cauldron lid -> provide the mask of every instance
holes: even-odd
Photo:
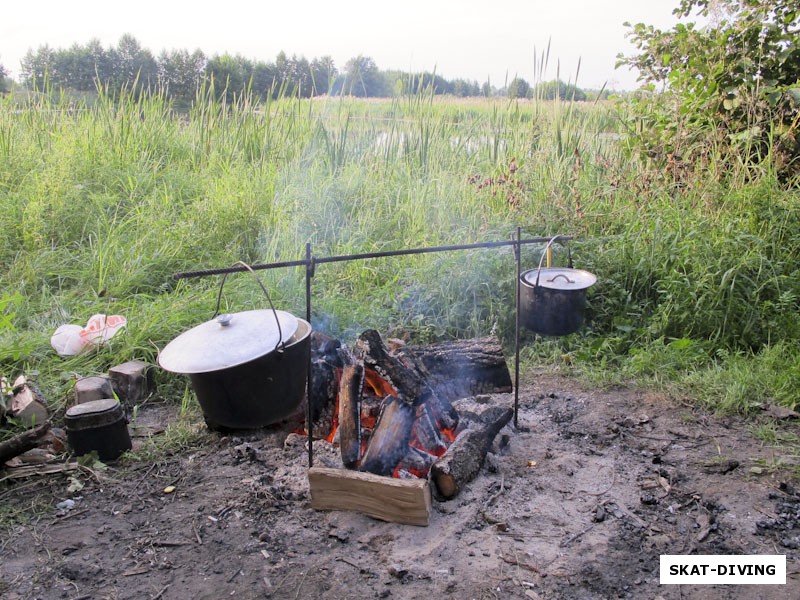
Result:
[[[158,361],[160,366],[168,371],[188,374],[218,371],[244,364],[274,351],[278,348],[281,342],[287,342],[297,330],[298,320],[293,314],[278,310],[264,309],[225,314],[197,326],[181,334],[167,345],[159,354]]]
[[[593,274],[584,270],[568,268],[549,267],[540,269],[532,269],[521,274],[521,278],[523,282],[531,286],[536,287],[538,277],[538,286],[550,289],[567,291],[576,290],[582,290],[590,287],[596,283],[597,277]]]

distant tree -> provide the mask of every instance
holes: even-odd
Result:
[[[345,76],[344,93],[359,97],[377,97],[386,95],[386,88],[385,81],[372,58],[361,55],[352,58],[346,63],[345,70]]]
[[[150,51],[142,47],[136,38],[129,34],[124,34],[120,39],[116,48],[110,51],[110,61],[113,68],[113,74],[110,80],[111,89],[117,90],[124,86],[136,92],[154,88],[158,80],[158,67],[155,59]],[[137,89],[132,89],[135,83]]]
[[[250,76],[253,69],[251,63],[239,55],[235,57],[227,53],[220,56],[214,56],[207,62],[205,76],[213,83],[216,96],[231,102],[245,91],[250,82]]]
[[[276,81],[281,85],[288,84],[291,78],[291,68],[289,64],[289,59],[284,51],[280,51],[276,57],[275,66]]]
[[[482,84],[481,89],[481,95],[488,98],[492,95],[492,91],[493,89],[491,85],[490,80],[486,79],[488,80]]]
[[[202,51],[197,49],[191,54],[186,50],[179,50],[163,51],[158,59],[158,80],[160,89],[164,90],[170,97],[185,100],[191,100],[195,95],[206,69],[207,59]]]
[[[289,92],[300,97],[307,98],[311,96],[313,92],[313,81],[309,62],[305,57],[293,55],[287,62],[288,72]]]
[[[274,97],[278,92],[279,83],[277,77],[277,72],[274,64],[259,61],[254,64],[251,79],[251,88],[254,94],[263,99],[271,96]]]
[[[94,38],[89,41],[86,47],[93,72],[95,85],[99,79],[100,82],[107,82],[111,80],[113,76],[113,70],[114,66],[111,60],[110,52],[103,47],[99,39]]]
[[[425,72],[417,74],[411,75],[408,92],[415,93],[432,90],[434,94],[443,94],[451,92],[451,88],[447,81],[441,76],[434,73]]]
[[[507,91],[508,97],[512,99],[521,98],[527,98],[531,89],[529,84],[524,78],[515,77],[508,86]]]
[[[553,80],[553,81],[538,83],[532,90],[532,96],[538,99],[549,100],[553,100],[558,99],[566,101],[585,101],[587,98],[586,93],[581,89],[570,83],[566,83],[560,80]]]
[[[313,95],[328,94],[332,89],[338,73],[333,60],[329,55],[325,56],[312,60],[310,64],[310,70],[312,78],[313,90]]]
[[[96,67],[89,46],[82,46],[76,43],[67,50],[56,51],[56,61],[58,65],[59,85],[81,91],[90,91],[96,89]]]
[[[44,90],[46,83],[54,77],[58,77],[55,61],[56,55],[54,50],[47,45],[39,47],[35,52],[31,49],[28,50],[21,61],[21,67],[20,74],[23,85],[31,89]]]
[[[0,93],[4,93],[8,91],[9,87],[7,81],[6,81],[9,76],[9,72],[4,65],[0,62]]]
[[[450,93],[458,97],[473,97],[481,95],[481,88],[477,82],[478,81],[470,81],[462,79],[455,79],[450,82]]]

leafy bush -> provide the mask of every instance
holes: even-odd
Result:
[[[664,94],[640,94],[631,100],[629,126],[633,150],[657,161],[658,165],[672,167],[666,171],[679,176],[686,171],[711,167],[718,173],[732,172],[751,179],[754,168],[774,168],[785,182],[800,174],[797,109],[800,100],[800,7],[795,0],[683,0],[673,13],[684,20],[695,14],[709,21],[709,25],[700,28],[693,22],[677,24],[672,30],[664,31],[639,23],[631,27],[631,37],[641,54],[631,57],[620,56],[620,63],[637,68],[651,93],[661,84]]]

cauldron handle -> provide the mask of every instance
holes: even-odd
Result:
[[[535,287],[539,287],[539,281],[542,265],[543,262],[548,250],[554,241],[556,241],[559,237],[563,237],[560,233],[549,240],[542,254],[538,267],[536,282]],[[572,263],[571,254],[570,252],[569,261],[569,265],[572,269]]]
[[[247,264],[242,261],[237,261],[234,265],[239,265],[251,273],[256,279],[267,299],[270,307],[275,317],[279,335],[277,343],[273,351],[283,352],[285,348],[285,343],[283,339],[281,327],[277,312],[265,286],[256,272]],[[218,294],[216,307],[212,319],[216,318],[219,314],[223,289],[228,274],[226,271],[223,276]]]
[[[575,283],[575,281],[568,278],[566,274],[562,273],[559,273],[549,280],[546,281],[551,282],[552,282],[559,277],[563,277],[566,281],[566,282],[571,284]]]

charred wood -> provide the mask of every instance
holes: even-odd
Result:
[[[437,459],[437,456],[423,451],[413,447],[410,447],[408,452],[400,461],[397,466],[397,470],[401,473],[405,472],[415,477],[427,477],[431,467]]]
[[[431,476],[442,498],[450,499],[456,496],[478,473],[483,465],[487,453],[496,435],[513,417],[513,409],[506,405],[487,405],[480,414],[474,412],[474,418],[469,418],[467,427],[460,432],[445,454],[437,460],[431,468]]]
[[[478,394],[493,393],[506,393],[512,391],[512,381],[500,341],[496,336],[451,341],[422,346],[407,346],[397,352],[405,364],[414,364],[424,375],[438,397],[450,401]]]
[[[458,415],[447,398],[441,397],[429,384],[427,372],[418,368],[419,364],[412,356],[396,356],[389,351],[376,330],[368,330],[361,335],[355,344],[355,351],[362,359],[367,367],[373,369],[390,383],[399,394],[409,399],[415,406],[428,405],[431,415],[438,426],[444,429],[455,429],[458,423]]]
[[[361,457],[361,402],[364,372],[363,366],[356,362],[347,352],[348,358],[342,372],[339,388],[338,434],[341,455],[344,466],[351,469],[356,467]]]
[[[319,359],[324,360],[336,367],[342,367],[338,351],[341,346],[340,341],[316,330],[311,333],[311,340],[310,338],[312,359]]]
[[[337,369],[342,369],[342,362],[338,352],[341,345],[339,341],[324,334],[314,331],[311,335],[311,398],[312,418],[316,421],[327,417],[326,410],[334,403],[338,389]]]
[[[416,407],[416,413],[411,432],[411,445],[435,456],[440,456],[446,451],[447,446],[440,433],[434,418],[432,418],[429,407],[429,403]]]
[[[380,475],[391,475],[398,462],[408,453],[410,437],[415,415],[415,408],[401,397],[387,396],[384,400],[378,418],[367,447],[362,457],[360,470]]]
[[[389,352],[377,331],[373,330],[367,330],[356,340],[353,350],[357,357],[361,359],[366,367],[373,369],[394,388],[398,396],[403,396],[407,401],[416,405],[423,401],[423,393],[428,387],[423,379],[414,370],[407,367],[396,357]]]

